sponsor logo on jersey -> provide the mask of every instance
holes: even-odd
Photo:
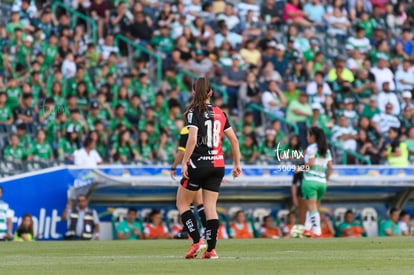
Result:
[[[224,159],[223,155],[219,155],[215,156],[201,156],[196,160],[199,161],[203,160],[206,161],[218,160],[222,160]]]

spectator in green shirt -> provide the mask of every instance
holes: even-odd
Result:
[[[51,93],[49,96],[53,97],[56,106],[62,106],[66,105],[66,95],[64,91],[62,89],[62,84],[57,81],[56,80],[53,84],[52,88]]]
[[[41,76],[40,72],[36,71],[33,71],[31,74],[31,81],[26,83],[32,86],[31,87],[33,99],[34,104],[37,105],[39,100],[39,98],[44,98],[46,95],[46,87],[41,77]]]
[[[130,99],[127,88],[125,86],[121,86],[118,91],[117,95],[112,99],[112,108],[114,108],[115,109],[117,105],[122,105],[125,110],[127,110],[128,107],[130,102]]]
[[[174,162],[174,159],[176,155],[176,145],[172,142],[169,139],[168,134],[164,131],[163,131],[160,136],[158,144],[154,144],[154,148],[158,148],[158,149],[155,154],[156,154],[156,159],[160,161],[171,163]]]
[[[369,72],[367,70],[363,69],[357,72],[356,78],[353,84],[353,88],[352,90],[357,98],[363,103],[365,104],[369,104],[369,100],[371,96],[378,93],[375,83],[369,76]]]
[[[28,159],[30,159],[44,161],[53,161],[54,157],[52,148],[48,142],[47,144],[45,130],[41,129],[37,131],[37,139],[36,141],[32,143],[31,150],[31,158]]]
[[[107,99],[108,97],[108,95],[104,93],[101,91],[100,93],[99,91],[96,97],[96,102],[98,103],[99,107],[99,114],[98,116],[102,121],[107,122],[113,117],[113,111],[110,106]]]
[[[286,90],[284,93],[285,97],[287,101],[287,106],[289,106],[293,101],[297,101],[301,92],[296,87],[296,85],[292,76],[286,76],[285,79],[285,84]]]
[[[23,41],[23,45],[19,46],[17,50],[17,62],[23,64],[31,64],[32,50],[33,37],[29,35],[25,37]]]
[[[88,130],[86,122],[84,118],[81,114],[79,110],[80,109],[74,109],[70,111],[70,115],[69,120],[65,123],[64,128],[65,133],[69,128],[73,127],[74,131],[78,132],[81,136],[87,132]]]
[[[309,118],[309,125],[316,126],[320,128],[324,131],[327,136],[331,136],[331,130],[334,124],[330,117],[326,114],[325,110],[319,102],[315,102],[311,105],[313,113],[313,117]]]
[[[18,145],[26,150],[25,152],[28,152],[30,149],[31,144],[32,140],[31,138],[27,133],[27,125],[24,123],[20,123],[16,125],[17,134],[19,141]]]
[[[140,97],[136,94],[132,96],[130,101],[127,107],[126,111],[126,115],[128,119],[132,125],[137,126],[139,122],[139,118],[140,118],[143,112],[143,106],[142,106]]]
[[[24,28],[24,24],[20,21],[20,16],[18,11],[14,10],[13,9],[11,16],[10,22],[6,25],[6,31],[10,40],[14,39],[15,29],[18,28],[22,29]]]
[[[125,116],[125,109],[122,104],[118,104],[115,109],[115,116],[111,119],[109,128],[111,132],[112,131],[115,131],[115,129],[118,124],[122,124],[125,125],[126,128],[129,129],[131,128],[131,125],[127,118]]]
[[[89,112],[86,118],[86,120],[88,127],[90,130],[94,130],[94,123],[99,119],[98,114],[99,116],[99,104],[96,102],[92,102],[90,106]]]
[[[146,70],[142,70],[139,74],[139,81],[137,89],[141,99],[144,103],[151,105],[153,105],[155,101],[155,89],[151,83],[148,77],[148,73]]]
[[[5,93],[6,91],[7,97],[6,106],[7,106],[13,111],[19,104],[21,98],[22,92],[20,85],[19,87],[16,80],[17,79],[11,78],[8,83],[7,82]]]
[[[89,109],[89,94],[87,93],[87,89],[86,82],[84,81],[80,81],[77,86],[76,91],[76,100],[78,108],[81,110],[83,114],[87,113]]]
[[[298,126],[299,130],[299,136],[301,144],[306,147],[307,141],[307,120],[313,116],[312,108],[308,102],[308,98],[306,93],[302,92],[299,97],[299,100],[295,100],[291,102],[291,103],[288,107],[286,114],[286,120],[289,122],[294,123]]]
[[[167,25],[163,25],[160,30],[160,34],[152,37],[151,43],[155,49],[156,49],[162,53],[166,54],[171,52],[174,48],[175,44],[170,34],[170,29]]]
[[[57,57],[58,57],[59,53],[59,49],[57,45],[58,39],[58,38],[55,34],[51,34],[51,37],[50,35],[48,43],[43,43],[41,47],[43,53],[45,57],[43,66],[48,67],[50,67],[54,62]]]
[[[178,136],[178,133],[173,132],[177,132],[176,121],[181,115],[181,106],[179,102],[175,99],[170,99],[168,103],[169,111],[169,113],[165,116],[161,117],[161,125],[162,129],[172,136]]]
[[[400,210],[396,208],[392,208],[389,213],[389,218],[383,222],[380,226],[379,236],[385,237],[400,236],[402,235],[398,225]]]
[[[378,107],[378,101],[377,96],[374,95],[370,97],[369,105],[365,105],[361,113],[361,117],[365,117],[369,119],[370,120],[372,120],[373,117],[378,114],[381,114],[381,110]]]
[[[68,90],[68,94],[72,94],[76,95],[77,91],[77,87],[80,83],[84,83],[85,84],[88,96],[92,95],[95,93],[92,82],[90,79],[89,75],[85,68],[81,66],[77,66],[77,68],[75,76],[69,79],[68,78],[67,84]]]
[[[19,139],[17,135],[13,133],[10,137],[10,144],[6,146],[4,150],[4,154],[3,154],[5,159],[11,161],[18,163],[21,163],[26,157],[25,149],[23,147],[19,146]]]
[[[367,38],[371,38],[372,36],[373,31],[375,27],[375,26],[370,18],[370,14],[366,11],[363,11],[361,15],[361,19],[358,23],[358,26],[361,26],[365,31],[365,35]]]
[[[59,139],[58,148],[58,156],[59,160],[63,161],[67,164],[73,164],[74,162],[74,155],[73,155],[75,151],[81,148],[81,142],[78,134],[73,127],[69,127],[66,132],[66,136]]]
[[[116,227],[117,237],[118,240],[134,240],[141,239],[143,238],[142,229],[142,225],[136,220],[137,218],[137,210],[134,208],[129,208],[127,214],[126,220],[121,221]]]
[[[244,136],[244,139],[240,146],[241,160],[245,162],[245,163],[249,163],[251,164],[258,160],[259,156],[259,151],[257,147],[257,143],[255,138],[253,134],[249,134]]]
[[[153,147],[152,146],[149,142],[149,136],[147,132],[145,131],[141,131],[139,134],[139,140],[138,149],[141,156],[141,158],[144,162],[151,163],[154,159]]]
[[[87,51],[85,55],[85,60],[86,58],[88,68],[95,69],[98,67],[98,63],[100,62],[102,58],[101,54],[97,51],[95,46],[93,43],[89,43],[87,47]]]
[[[9,126],[13,123],[13,115],[11,110],[7,105],[6,107],[7,96],[5,92],[0,92],[0,123],[1,131],[5,132],[7,131]]]
[[[132,160],[139,160],[140,156],[133,143],[130,137],[130,134],[128,130],[124,130],[119,133],[117,140],[113,145],[111,152],[111,157],[112,157],[116,154],[118,154],[120,158],[120,162],[125,163],[126,163]]]
[[[243,116],[243,119],[239,122],[237,130],[239,132],[241,132],[244,126],[245,125],[249,125],[252,129],[254,131],[256,130],[256,126],[255,126],[253,113],[249,111],[246,111]]]
[[[148,133],[149,137],[149,144],[151,144],[153,146],[157,146],[155,145],[159,143],[161,131],[159,125],[156,121],[149,120],[151,121],[146,121],[145,125],[144,126],[144,130]]]
[[[267,129],[269,130],[266,130],[265,140],[259,145],[259,152],[261,156],[261,159],[266,161],[267,162],[271,163],[276,161],[276,155],[275,151],[277,147],[276,138],[276,131],[271,129]]]

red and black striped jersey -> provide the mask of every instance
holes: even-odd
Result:
[[[187,115],[187,127],[194,127],[198,129],[197,140],[196,146],[190,158],[190,164],[193,168],[202,167],[224,167],[224,159],[222,149],[222,143],[223,133],[231,129],[231,127],[228,121],[227,116],[220,108],[210,105],[208,105],[207,111],[203,112],[198,110],[191,110]]]

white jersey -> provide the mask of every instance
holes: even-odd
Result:
[[[312,144],[307,147],[305,157],[304,156],[305,163],[308,163],[310,159],[315,159],[315,163],[314,164],[309,170],[304,172],[304,180],[309,181],[315,181],[317,182],[326,183],[326,173],[328,165],[328,163],[333,160],[332,159],[330,150],[327,150],[327,152],[326,156],[320,156],[318,152],[318,148],[316,144]]]
[[[7,220],[12,218],[12,212],[9,208],[9,206],[6,202],[2,201],[0,201],[0,239],[3,239],[4,237],[7,233]]]

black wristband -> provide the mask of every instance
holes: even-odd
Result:
[[[177,169],[172,167],[170,169],[171,171],[175,171]]]

